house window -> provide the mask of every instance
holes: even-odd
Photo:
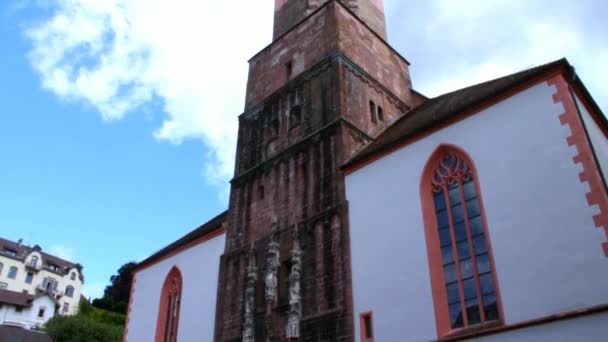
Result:
[[[33,273],[31,272],[27,272],[26,274],[25,283],[30,284],[32,283],[33,279]]]
[[[34,255],[30,260],[29,266],[33,267],[34,269],[37,265],[38,259],[38,257]]]
[[[4,266],[3,263],[0,262],[0,276],[2,274],[3,266]]]
[[[182,278],[181,273],[177,267],[173,267],[167,276],[164,283],[161,293],[159,313],[157,320],[156,337],[155,342],[175,342],[177,338],[179,322],[179,317],[181,301],[182,285]]]
[[[360,324],[361,342],[374,342],[373,321],[373,316],[371,311],[363,313],[360,314]]]
[[[72,298],[74,294],[74,287],[70,286],[67,286],[65,291],[65,295],[68,297]]]
[[[57,290],[57,286],[58,286],[57,280],[51,277],[47,277],[49,278],[44,278],[42,284],[42,290],[49,291],[51,291],[52,292]]]
[[[76,273],[72,272],[70,275],[70,278],[72,281],[75,280],[76,276]]]
[[[370,111],[370,115],[372,123],[377,123],[377,109],[375,103],[372,101],[369,102]]]
[[[13,279],[15,279],[17,275],[18,272],[17,267],[12,266],[12,267],[9,268],[8,278]]]
[[[0,282],[0,288],[2,289],[6,289],[8,286],[8,284],[4,282]]]
[[[441,146],[433,155],[427,164],[422,179],[421,189],[429,263],[438,331],[443,335],[450,331],[490,323],[500,323],[502,319],[499,294],[494,269],[494,264],[477,176],[472,160],[460,148],[449,146]],[[433,272],[439,269],[444,272]]]
[[[41,307],[38,312],[38,317],[40,318],[44,318],[45,311],[46,309],[45,307]]]
[[[64,303],[62,307],[62,313],[68,313],[69,309],[69,305],[68,303]]]
[[[15,312],[20,313],[22,312],[23,307],[18,306],[15,308]]]

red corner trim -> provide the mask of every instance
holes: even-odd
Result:
[[[127,337],[130,320],[130,316],[132,309],[136,280],[136,273],[134,273],[132,278],[130,292],[128,305],[127,316],[125,323],[125,328],[123,334],[123,342],[127,342]]]
[[[555,86],[557,90],[553,97],[554,103],[562,103],[565,112],[558,117],[562,125],[568,125],[573,134],[566,139],[568,146],[575,146],[578,152],[573,158],[574,164],[581,164],[583,170],[579,175],[580,182],[587,182],[590,188],[590,192],[586,194],[586,199],[589,206],[597,205],[600,213],[593,216],[593,220],[596,227],[603,227],[608,240],[608,196],[606,193],[598,167],[595,162],[592,150],[577,110],[576,105],[569,90],[568,84],[562,75],[555,75],[546,82],[551,86]],[[601,244],[605,254],[608,258],[608,242]]]

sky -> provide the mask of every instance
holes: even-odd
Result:
[[[140,261],[226,209],[230,179],[233,172],[238,115],[243,112],[248,59],[271,42],[274,0],[209,1],[205,0],[5,0],[0,5],[0,104],[0,236],[14,240],[22,238],[27,245],[39,244],[46,251],[84,265],[86,297],[100,297],[112,274],[125,262]],[[384,0],[390,43],[409,61],[414,87],[429,97],[565,57],[569,60],[605,113],[608,109],[608,83],[602,79],[608,74],[608,22],[603,18],[608,9],[608,1],[522,0],[432,0],[426,1]]]

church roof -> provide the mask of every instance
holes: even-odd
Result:
[[[564,58],[553,62],[489,81],[458,90],[430,99],[424,103],[405,114],[382,132],[369,144],[344,165],[343,168],[348,169],[352,168],[378,156],[389,152],[398,147],[407,140],[427,131],[440,124],[448,122],[466,111],[470,111],[495,99],[508,94],[508,92],[541,79],[550,73],[562,70],[572,70],[573,80],[578,84],[585,95],[600,114],[601,112],[582,83],[575,74],[572,65]],[[608,128],[608,122],[605,116],[600,115],[604,121]]]
[[[138,264],[136,267],[137,270],[154,263],[159,260],[187,245],[199,239],[212,233],[221,228],[226,221],[228,211],[226,210],[210,220],[184,236],[163,248]]]

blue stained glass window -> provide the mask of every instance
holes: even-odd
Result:
[[[443,191],[439,192],[434,195],[434,199],[435,207],[437,211],[444,209],[445,209],[445,200]]]
[[[442,248],[442,257],[443,263],[444,265],[449,264],[454,262],[453,251],[452,246],[450,245],[447,246]]]
[[[477,191],[477,184],[469,162],[461,158],[450,155],[442,159],[443,165],[435,171],[433,187],[439,187],[439,191],[433,193],[433,199],[437,220],[444,277],[452,329],[483,323],[482,318],[486,321],[498,320],[498,309],[489,252],[485,234],[480,200]],[[458,259],[455,261],[454,250]],[[462,313],[466,308],[466,316]],[[447,189],[447,195],[443,189]]]
[[[461,277],[464,279],[474,276],[474,272],[472,259],[469,258],[464,260],[460,262],[460,267]]]
[[[454,206],[451,209],[452,219],[454,223],[463,222],[464,220],[464,216],[463,205],[461,204]]]
[[[466,200],[473,198],[477,196],[475,185],[474,181],[469,181],[463,184],[464,195]]]
[[[457,184],[454,186],[450,187],[450,189],[448,191],[450,205],[455,205],[461,203],[460,190],[459,186]]]
[[[474,217],[480,215],[480,211],[478,199],[476,198],[470,200],[468,200],[467,203],[468,216],[470,217]]]

